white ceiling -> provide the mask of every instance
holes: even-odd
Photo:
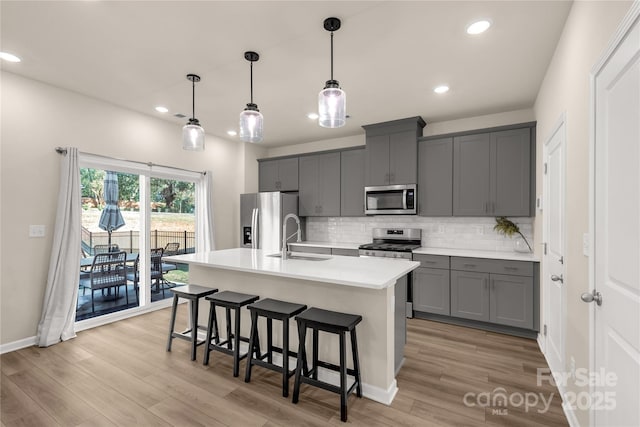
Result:
[[[21,56],[22,63],[2,63],[3,69],[182,125],[186,120],[173,117],[176,112],[191,116],[191,84],[185,77],[187,73],[198,73],[203,79],[196,86],[196,116],[208,133],[230,140],[226,130],[237,129],[239,114],[249,100],[249,65],[242,53],[252,49],[261,55],[254,67],[254,98],[265,118],[265,146],[278,146],[362,134],[362,125],[421,115],[428,123],[532,107],[572,3],[563,1],[207,1],[1,1],[1,49]],[[337,129],[323,129],[305,115],[317,110],[317,94],[330,76],[330,35],[323,27],[323,20],[331,15],[342,19],[342,28],[334,34],[334,75],[347,94],[348,125]],[[469,23],[482,18],[491,20],[494,24],[484,35],[468,36],[464,30]],[[435,95],[431,89],[443,82],[452,87],[446,95]],[[165,105],[171,111],[164,115],[154,112],[155,105]]]

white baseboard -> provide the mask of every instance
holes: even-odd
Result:
[[[15,341],[4,344],[0,344],[0,354],[2,354],[22,349],[23,348],[30,347],[36,345],[37,341],[37,337],[35,336],[30,337]]]
[[[166,308],[171,306],[172,302],[171,298],[156,302],[147,307],[125,310],[76,322],[74,331],[78,332],[100,326],[131,317],[158,310]],[[6,353],[37,345],[37,337],[33,336],[0,345],[0,354]],[[185,303],[184,300],[179,303]]]

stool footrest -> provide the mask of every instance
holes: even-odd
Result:
[[[276,372],[283,373],[283,367],[281,366],[276,365],[272,363],[266,362],[262,360],[254,358],[254,359],[250,360],[252,365],[256,365],[272,370]],[[288,378],[294,375],[295,373],[295,367],[287,372],[287,376]]]
[[[341,390],[340,387],[329,383],[304,376],[300,376],[300,382],[309,384],[326,390],[337,394],[341,394]],[[347,396],[357,384],[355,381],[347,393]]]
[[[317,366],[332,370],[338,372],[340,372],[340,367],[334,364],[328,362],[320,361],[321,360],[317,361]],[[347,374],[350,375],[354,376],[356,373],[354,369],[347,368]]]
[[[232,356],[236,353],[234,349],[228,349],[225,345],[225,347],[211,343],[210,343],[208,347],[208,350],[213,351],[218,351]],[[248,353],[241,354],[239,355],[239,359],[237,360],[241,360],[247,357],[249,353],[247,352]]]
[[[186,332],[173,332],[172,334],[172,338],[176,338],[183,339],[183,340],[191,342],[192,341],[192,337],[190,331],[190,330]],[[196,346],[200,346],[206,342],[206,340],[202,339],[204,340],[196,340]]]

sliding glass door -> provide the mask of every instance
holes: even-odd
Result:
[[[160,167],[151,167],[141,164],[86,155],[80,159],[80,169],[82,192],[82,242],[78,252],[81,257],[80,286],[77,301],[76,321],[78,321],[119,311],[143,308],[173,296],[168,289],[188,283],[189,274],[187,265],[168,261],[165,256],[195,252],[197,239],[196,233],[198,193],[204,182],[201,174]],[[124,257],[124,267],[111,261]]]

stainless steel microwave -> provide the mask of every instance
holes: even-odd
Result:
[[[369,186],[365,188],[364,198],[365,212],[366,215],[372,215],[391,214],[395,215],[410,214],[417,214],[417,193],[415,184],[407,184],[404,185]]]

